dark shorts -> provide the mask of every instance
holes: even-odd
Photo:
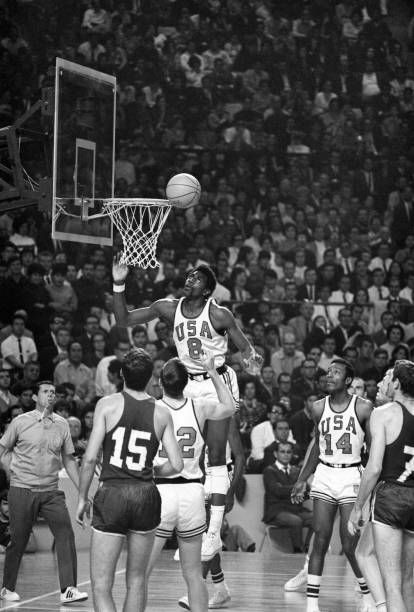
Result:
[[[387,482],[383,481],[378,484],[375,490],[371,506],[371,521],[374,523],[381,523],[402,530],[414,533],[414,487],[408,487],[392,482]]]
[[[138,484],[124,484],[117,486],[104,485],[100,487],[94,497],[92,526],[95,530],[116,535],[124,535],[131,531],[142,533],[154,531],[160,523],[161,517],[161,498],[157,488],[153,482]]]

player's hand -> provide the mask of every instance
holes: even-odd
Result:
[[[210,373],[215,371],[216,367],[215,366],[215,359],[214,355],[211,351],[204,349],[200,354],[199,360],[201,364],[206,371]]]
[[[347,527],[350,534],[354,536],[359,534],[361,529],[364,525],[364,520],[362,514],[362,510],[354,506],[352,510],[349,518]]]
[[[307,489],[307,485],[306,481],[302,481],[298,480],[294,485],[291,492],[291,502],[294,504],[302,504],[305,499]]]
[[[88,525],[86,519],[91,519],[91,504],[90,500],[79,499],[77,508],[76,513],[76,522],[84,528]]]
[[[260,374],[263,363],[264,360],[262,356],[253,349],[252,350],[248,358],[243,358],[243,364],[247,372],[252,375],[256,376]]]
[[[113,280],[115,284],[123,284],[128,274],[128,265],[120,263],[121,254],[119,253],[113,258],[112,272]]]

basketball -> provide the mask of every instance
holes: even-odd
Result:
[[[201,191],[200,183],[193,175],[182,173],[174,176],[170,179],[166,187],[166,196],[172,205],[178,208],[186,209],[195,205],[198,203],[200,197]]]

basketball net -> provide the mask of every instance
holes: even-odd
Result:
[[[130,266],[138,266],[145,269],[149,267],[154,268],[159,266],[156,255],[157,240],[172,207],[167,200],[136,199],[109,199],[104,201],[102,212],[109,216],[121,235],[124,249],[119,262]]]

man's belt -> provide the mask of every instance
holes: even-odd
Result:
[[[361,462],[354,463],[350,464],[330,463],[327,462],[322,460],[323,459],[319,459],[320,463],[332,468],[345,468],[356,467],[361,466]]]
[[[210,376],[207,372],[203,372],[195,373],[188,372],[188,375],[191,380],[206,380],[210,378]],[[216,370],[219,375],[223,374],[227,371],[227,367],[224,363],[223,365],[217,368],[216,369]]]

